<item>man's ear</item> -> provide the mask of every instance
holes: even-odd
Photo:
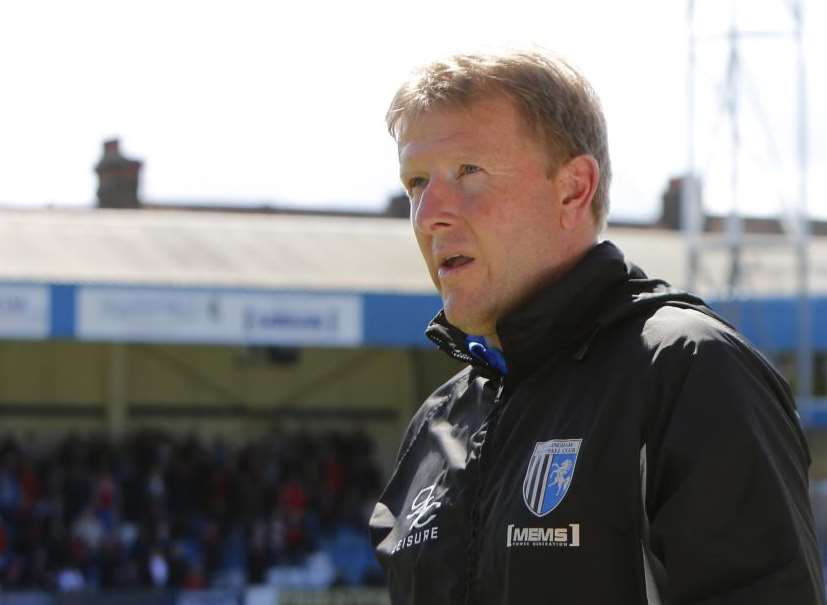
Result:
[[[557,179],[560,186],[561,200],[561,213],[560,217],[562,229],[573,230],[580,226],[584,220],[593,221],[591,207],[592,201],[599,182],[599,165],[593,156],[584,154],[572,158],[559,169]]]

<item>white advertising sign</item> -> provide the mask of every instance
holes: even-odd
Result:
[[[169,342],[205,342],[268,345],[297,345],[352,346],[360,344],[363,338],[361,297],[354,295],[339,295],[245,292],[216,292],[142,288],[80,287],[77,299],[77,335],[79,339]]]
[[[0,337],[32,339],[44,339],[49,336],[50,328],[50,295],[48,286],[28,285],[1,285],[0,290]]]

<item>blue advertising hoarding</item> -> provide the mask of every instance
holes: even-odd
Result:
[[[91,341],[354,347],[365,346],[402,347],[431,347],[423,332],[424,328],[441,307],[437,294],[328,292],[58,284],[0,284],[0,338],[40,340],[59,339]],[[735,324],[759,348],[770,353],[795,350],[797,338],[798,300],[776,297],[726,302],[710,301],[713,308]],[[827,351],[827,296],[817,296],[810,299],[813,345],[816,350]]]

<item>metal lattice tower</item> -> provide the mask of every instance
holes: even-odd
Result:
[[[764,254],[785,251],[795,258],[798,307],[796,366],[797,395],[800,402],[810,402],[812,395],[812,351],[808,275],[809,219],[807,209],[807,184],[808,156],[806,87],[803,42],[803,0],[753,0],[739,5],[739,1],[688,0],[689,52],[687,78],[687,174],[682,191],[682,227],[687,245],[687,287],[693,290],[703,287],[716,293],[721,299],[731,301],[734,320],[738,321],[738,300],[750,292],[750,262]],[[794,168],[786,176],[786,188],[765,187],[768,197],[774,197],[783,228],[781,235],[746,233],[742,211],[745,185],[755,185],[743,169],[745,156],[756,153],[756,141],[745,142],[744,119],[747,112],[757,115],[763,131],[761,140],[771,164],[779,167],[787,156],[795,156]],[[789,121],[780,129],[794,134],[790,152],[784,155],[779,150],[773,127],[767,117],[762,101],[770,91],[762,90],[750,76],[748,60],[756,44],[784,46],[791,51],[789,62],[770,66],[778,71],[786,67],[793,76],[794,110],[785,113]],[[721,232],[713,234],[705,230],[706,217],[701,200],[701,183],[709,183],[713,178],[724,179],[730,206]],[[717,12],[730,8],[728,31],[705,35],[698,33],[697,12],[700,4]],[[744,16],[751,16],[758,6],[777,5],[789,19],[787,28],[774,23],[769,29],[746,27]],[[722,70],[711,78],[708,87],[699,66],[699,55],[714,45],[726,58],[715,65]],[[699,151],[699,138],[711,131],[724,135],[726,152],[723,160],[712,161],[708,150]],[[700,92],[713,90],[718,112],[711,121],[717,125],[710,129],[710,120],[699,115],[698,102]],[[718,263],[718,275],[707,258],[726,256],[726,263]]]

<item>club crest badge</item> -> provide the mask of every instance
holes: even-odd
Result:
[[[582,439],[568,439],[537,442],[526,472],[523,485],[523,499],[529,510],[538,517],[542,517],[554,510],[563,500],[571,484]]]

